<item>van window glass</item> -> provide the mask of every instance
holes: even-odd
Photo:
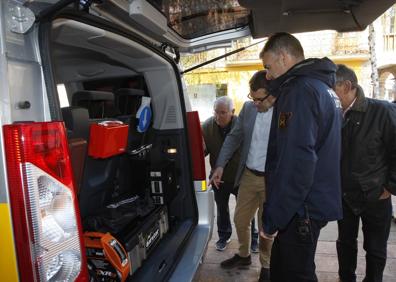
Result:
[[[59,98],[61,108],[67,107],[69,106],[69,102],[65,86],[64,84],[57,84],[57,90]]]
[[[149,0],[149,2],[163,13],[167,17],[169,26],[179,34],[182,38],[190,39],[224,30],[236,28],[248,25],[248,20],[249,10],[246,9],[240,6],[237,0],[221,0],[217,1],[209,0],[194,0],[190,1],[182,0]]]

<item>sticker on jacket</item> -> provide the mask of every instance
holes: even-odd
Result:
[[[329,94],[334,101],[335,104],[337,108],[341,109],[342,107],[341,108],[341,103],[339,98],[336,94],[334,90],[329,88],[330,89],[327,89],[328,94]]]
[[[287,128],[289,121],[292,116],[292,112],[281,112],[279,116],[278,124],[278,128]]]

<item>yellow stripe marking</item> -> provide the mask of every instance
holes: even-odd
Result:
[[[8,204],[4,203],[0,203],[0,221],[1,225],[0,240],[0,248],[1,252],[0,259],[0,266],[1,280],[9,282],[15,282],[19,281],[18,276],[16,260],[12,228],[11,221],[11,215],[9,209]]]
[[[201,184],[201,189],[202,191],[206,191],[207,189],[206,181],[202,181]]]

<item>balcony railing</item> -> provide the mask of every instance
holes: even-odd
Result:
[[[367,33],[350,32],[346,33],[338,33],[334,31],[323,31],[319,32],[313,32],[296,35],[304,47],[306,57],[342,56],[368,54],[369,50],[368,45]],[[261,44],[253,47],[229,57],[226,60],[231,62],[236,61],[243,61],[258,60],[258,55],[264,44]],[[249,41],[241,42],[243,41],[237,43],[234,49],[239,47],[249,45]],[[396,41],[392,41],[393,45]],[[239,43],[242,46],[238,46]]]
[[[334,55],[350,55],[367,54],[369,51],[367,35],[365,32],[361,33],[353,32],[346,33],[338,33],[336,39],[335,44]]]

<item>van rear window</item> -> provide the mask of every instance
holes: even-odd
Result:
[[[240,6],[237,0],[220,0],[222,1],[204,0],[181,1],[179,0],[149,0],[149,2],[163,13],[167,17],[169,26],[179,34],[182,38],[190,39],[224,30],[239,28],[247,25],[250,11]]]
[[[64,84],[57,84],[57,88],[59,100],[61,108],[67,107],[69,106],[69,102],[65,86]]]

